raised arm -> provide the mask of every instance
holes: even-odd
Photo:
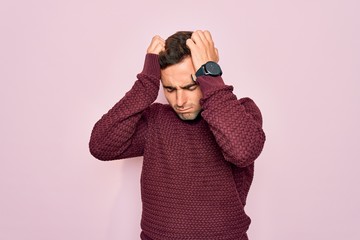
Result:
[[[199,77],[198,81],[203,92],[204,96],[201,102],[203,109],[202,116],[208,123],[219,145],[222,149],[225,159],[240,167],[245,167],[253,163],[255,159],[259,156],[263,148],[265,140],[265,135],[262,126],[262,116],[260,110],[250,98],[243,98],[239,100],[232,92],[233,88],[223,84],[221,77],[217,77],[210,79],[212,77]]]
[[[137,80],[130,91],[105,114],[102,117],[94,126],[90,137],[89,148],[92,155],[100,160],[111,160],[141,156],[143,152],[145,136],[147,131],[147,123],[145,113],[149,107],[156,99],[158,94],[160,83],[160,68],[158,60],[158,53],[164,48],[164,42],[160,37],[156,36],[152,40],[150,46],[148,47],[143,70],[137,76]]]
[[[243,98],[239,100],[233,93],[233,87],[225,85],[221,76],[199,76],[196,80],[200,86],[204,96],[201,100],[202,110],[202,117],[207,121],[214,136],[221,149],[226,160],[240,167],[245,167],[253,163],[255,159],[259,156],[263,148],[265,140],[265,135],[262,126],[262,116],[260,110],[250,98]],[[208,31],[194,31],[192,38],[188,40],[187,44],[191,51],[192,58],[195,69],[199,69],[204,64],[209,61],[217,62],[219,58],[218,52]]]

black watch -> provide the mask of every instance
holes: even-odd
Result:
[[[220,76],[222,75],[222,71],[220,67],[216,62],[210,61],[204,64],[199,68],[195,74],[196,76],[197,77],[205,75],[214,76]]]

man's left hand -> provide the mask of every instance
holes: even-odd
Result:
[[[193,63],[195,70],[197,70],[204,64],[209,61],[219,62],[219,56],[217,48],[215,48],[210,32],[206,30],[205,31],[197,30],[198,31],[194,31],[190,39],[187,39],[186,44],[189,48],[191,52],[191,55]]]

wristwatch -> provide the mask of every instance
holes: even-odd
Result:
[[[217,63],[212,61],[208,61],[208,62],[204,64],[199,68],[195,74],[196,76],[197,77],[205,75],[214,76],[220,76],[222,75],[222,71],[220,67]]]

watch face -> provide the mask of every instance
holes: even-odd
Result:
[[[206,70],[207,74],[214,75],[221,75],[221,70],[218,64],[214,62],[208,62],[206,65]]]

